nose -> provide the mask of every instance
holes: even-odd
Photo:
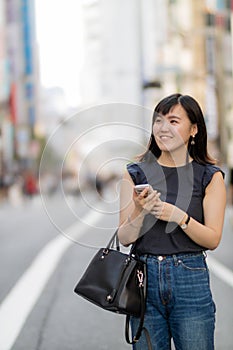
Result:
[[[161,120],[160,131],[168,131],[169,129],[169,125],[168,121],[164,118]]]

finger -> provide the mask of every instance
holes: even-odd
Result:
[[[155,211],[154,214],[155,217],[159,219],[161,218],[162,214],[162,212],[160,211]]]
[[[147,187],[141,192],[140,197],[143,198],[147,197],[149,193],[149,187]]]
[[[157,205],[161,204],[159,203],[162,202],[159,197],[160,197],[160,193],[159,195],[156,191],[155,193],[151,194],[147,197],[146,198],[147,201],[151,203],[152,206]]]
[[[148,188],[149,193],[148,194],[148,198],[152,198],[157,195],[158,191],[157,193],[157,190],[154,190],[150,192]]]

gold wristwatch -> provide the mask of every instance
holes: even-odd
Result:
[[[187,219],[183,222],[181,222],[180,226],[184,231],[186,229],[190,220],[190,216],[187,214],[188,215]]]

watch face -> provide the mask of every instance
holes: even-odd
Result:
[[[187,224],[182,224],[181,227],[182,229],[186,229],[187,228]]]

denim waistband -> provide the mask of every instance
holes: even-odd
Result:
[[[156,255],[150,254],[144,254],[139,257],[143,259],[143,260],[152,259],[159,261],[168,260],[172,260],[177,261],[177,259],[188,258],[202,256],[206,257],[207,256],[205,251],[201,251],[199,252],[182,253],[172,254],[171,255],[161,254]]]

